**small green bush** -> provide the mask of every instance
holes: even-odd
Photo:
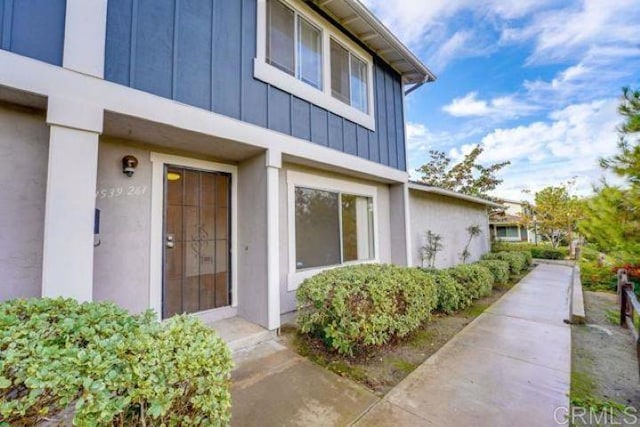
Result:
[[[468,299],[476,299],[481,297],[490,295],[493,287],[494,281],[493,275],[489,269],[479,264],[463,264],[447,269],[447,271],[462,287],[464,294]]]
[[[471,303],[471,299],[467,297],[463,286],[459,283],[445,270],[424,270],[429,274],[433,276],[436,284],[437,300],[436,309],[447,314],[451,314],[460,309],[465,308]]]
[[[558,247],[554,249],[552,245],[545,243],[541,243],[537,244],[527,243],[499,242],[495,242],[492,246],[492,252],[530,252],[533,258],[542,259],[563,259],[567,258],[569,252],[568,247]]]
[[[507,284],[509,280],[510,274],[510,270],[508,262],[495,259],[497,260],[482,260],[477,263],[489,269],[494,278],[495,283],[501,285]]]
[[[580,271],[582,284],[584,289],[592,291],[615,291],[617,287],[617,278],[616,274],[611,267],[604,266],[602,267],[598,266],[597,261],[592,261],[582,260],[580,263]]]
[[[557,260],[566,259],[568,256],[568,248],[563,248],[542,247],[540,248],[532,248],[531,253],[534,258],[542,259]]]
[[[298,306],[303,309],[297,319],[302,333],[308,333],[322,338],[326,346],[344,355],[352,356],[370,347],[383,345],[395,337],[403,337],[419,327],[424,322],[428,320],[437,303],[436,285],[433,276],[415,268],[406,268],[389,265],[366,264],[328,270],[305,280],[297,290]]]
[[[10,424],[31,425],[55,416],[73,404],[74,425],[227,425],[230,417],[230,373],[232,366],[230,354],[224,342],[209,328],[193,317],[178,316],[162,323],[155,321],[151,312],[134,317],[111,303],[81,303],[68,299],[11,300],[0,305],[0,419]]]
[[[490,253],[485,254],[480,258],[483,260],[500,260],[505,261],[509,264],[510,274],[513,275],[519,275],[526,267],[527,260],[526,256],[521,252],[514,252],[502,251],[504,252]]]

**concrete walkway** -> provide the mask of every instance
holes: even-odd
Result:
[[[571,364],[571,328],[563,322],[569,315],[569,294],[572,269],[568,266],[541,264],[503,297],[406,378],[383,399],[372,407],[357,421],[357,425],[368,426],[505,426],[549,426],[558,425],[566,411],[558,410],[560,420],[554,420],[554,411],[560,407],[568,407]]]

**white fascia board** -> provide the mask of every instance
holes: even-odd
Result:
[[[408,186],[409,188],[417,191],[421,191],[427,193],[435,194],[467,201],[470,202],[498,208],[503,208],[503,206],[497,203],[481,198],[473,196],[462,194],[457,192],[436,187],[429,186],[413,183],[409,183]]]
[[[380,180],[401,183],[408,183],[409,173],[383,165],[288,135],[182,103],[77,72],[52,65],[6,51],[0,50],[0,85],[50,97],[62,98],[91,107],[167,125],[186,130],[239,142],[267,150],[272,149],[287,155],[310,160],[361,173]]]

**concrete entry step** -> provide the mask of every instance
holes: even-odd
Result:
[[[258,345],[258,344],[275,339],[275,333],[268,330],[258,325],[236,316],[229,318],[216,321],[208,324],[212,328],[216,331],[221,338],[225,341],[234,355],[240,350]]]

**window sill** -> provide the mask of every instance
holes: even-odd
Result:
[[[315,88],[276,68],[257,58],[254,61],[254,77],[279,89],[296,96],[317,106],[325,109],[335,114],[360,125],[370,130],[375,131],[375,122],[373,115],[367,114],[336,99],[326,92]]]
[[[297,290],[301,283],[306,279],[314,276],[320,273],[337,268],[356,265],[369,264],[375,264],[380,262],[376,259],[371,260],[353,261],[331,266],[309,268],[289,274],[287,280],[287,291],[291,292]]]

